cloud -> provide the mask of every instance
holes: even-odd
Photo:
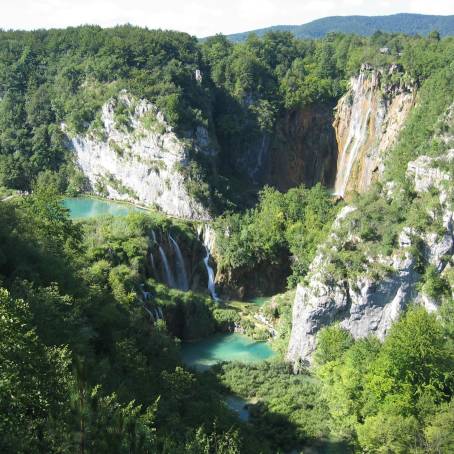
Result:
[[[450,0],[438,0],[429,2],[425,0],[251,0],[92,0],[12,0],[1,6],[0,27],[4,29],[15,28],[28,29],[73,26],[87,23],[108,26],[127,23],[153,28],[174,29],[188,32],[200,36],[207,36],[218,32],[231,33],[279,24],[300,24],[323,16],[356,14],[367,15],[378,15],[405,12],[432,14],[454,14],[454,2]]]

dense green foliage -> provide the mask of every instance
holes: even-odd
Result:
[[[441,275],[428,262],[421,247],[421,234],[442,232],[439,190],[417,195],[405,175],[408,162],[424,153],[441,158],[452,144],[452,119],[454,40],[432,34],[426,38],[376,33],[370,38],[332,34],[319,41],[297,40],[289,33],[269,33],[262,39],[252,36],[236,46],[220,35],[201,42],[182,33],[144,30],[128,26],[104,30],[98,27],[29,32],[0,32],[0,182],[2,198],[11,196],[11,189],[33,190],[31,195],[0,201],[0,452],[152,453],[268,453],[312,446],[334,451],[450,453],[453,449],[454,317],[451,291],[454,280],[452,269]],[[294,188],[283,194],[270,187],[259,188],[238,171],[238,163],[261,138],[272,136],[281,115],[296,108],[335,100],[344,92],[348,78],[366,61],[379,66],[397,61],[402,65],[404,79],[418,87],[418,102],[387,162],[386,181],[362,195],[351,197],[356,209],[336,232],[339,243],[323,252],[332,259],[325,272],[340,281],[365,273],[377,280],[390,271],[385,265],[370,266],[371,257],[391,255],[398,246],[398,236],[404,226],[411,227],[415,269],[421,277],[419,290],[442,305],[440,317],[412,308],[392,329],[382,345],[375,337],[356,341],[336,325],[320,332],[314,374],[295,375],[285,364],[223,364],[207,375],[189,371],[180,363],[179,341],[196,339],[244,321],[233,303],[227,310],[200,294],[170,289],[153,278],[148,257],[153,247],[153,233],[164,236],[171,232],[188,256],[205,253],[193,226],[154,214],[133,213],[124,218],[102,218],[75,224],[61,205],[58,194],[83,192],[86,183],[71,161],[61,123],[65,122],[68,135],[98,130],[100,107],[123,89],[155,103],[180,136],[189,140],[198,126],[205,126],[220,149],[216,162],[191,150],[185,172],[189,190],[224,215],[215,220],[219,274],[268,272],[266,279],[282,267],[291,289],[305,277],[318,247],[325,240],[338,208],[328,191],[320,186]],[[284,354],[290,331],[292,291],[263,306],[263,314],[279,328],[275,349]],[[225,392],[236,393],[251,401],[251,424],[240,424],[222,401]],[[130,128],[128,107],[118,101],[114,119],[123,128]],[[149,309],[164,310],[165,319],[151,323]],[[453,167],[440,160],[437,165],[452,175]],[[195,79],[197,68],[203,73],[202,82]],[[250,312],[250,332],[257,332]],[[388,46],[391,52],[380,54],[378,48]],[[393,181],[394,189],[390,195],[388,182]]]
[[[182,170],[190,193],[215,212],[250,205],[258,188],[251,181],[241,164],[250,149],[255,149],[266,138],[272,138],[277,124],[285,112],[306,106],[336,100],[345,90],[349,76],[356,73],[363,61],[377,65],[399,61],[410,75],[422,80],[444,61],[452,59],[450,39],[440,41],[435,37],[423,38],[379,33],[367,39],[352,35],[331,34],[321,40],[298,40],[289,33],[268,33],[262,39],[252,36],[243,43],[234,45],[221,35],[208,39],[202,43],[183,33],[146,30],[129,26],[107,29],[88,26],[61,30],[27,32],[11,31],[0,33],[0,185],[28,191],[40,173],[46,172],[45,179],[56,181],[60,190],[73,194],[87,189],[84,179],[73,164],[66,137],[89,131],[102,137],[100,126],[100,108],[109,99],[117,100],[121,90],[126,90],[136,99],[145,99],[154,103],[188,146],[189,160]],[[197,126],[207,127],[213,148],[219,148],[218,159],[200,153],[192,144]],[[120,102],[115,102],[115,118],[118,126],[130,128],[130,110]],[[390,47],[390,54],[383,55],[378,51],[381,46]],[[196,81],[196,70],[201,70],[202,80]],[[241,194],[252,189],[251,197]]]
[[[216,371],[222,382],[230,391],[242,397],[246,400],[252,402],[249,406],[252,426],[264,439],[268,440],[275,451],[281,450],[288,451],[309,443],[316,442],[323,445],[323,440],[329,433],[328,406],[320,391],[320,385],[311,378],[305,375],[293,375],[287,364],[281,363],[264,363],[257,365],[245,365],[230,363],[222,366]]]
[[[452,420],[452,400],[454,389],[454,351],[452,347],[452,318],[439,318],[429,314],[422,308],[411,308],[401,320],[393,325],[388,336],[381,345],[375,337],[347,343],[348,333],[342,334],[342,330],[334,326],[320,332],[317,354],[319,365],[317,371],[323,385],[323,394],[327,400],[332,419],[330,428],[337,436],[345,438],[354,446],[367,452],[451,452],[454,448],[454,442],[449,425]],[[446,304],[452,307],[452,302]]]
[[[329,193],[318,184],[309,190],[303,187],[292,189],[284,194],[270,188],[265,188],[260,194],[260,202],[255,208],[242,214],[235,213],[226,215],[217,219],[215,225],[218,233],[217,244],[220,259],[218,266],[222,269],[251,269],[263,263],[269,266],[280,265],[280,257],[292,255],[293,259],[292,269],[293,273],[289,280],[289,286],[294,286],[307,271],[309,265],[315,254],[317,245],[325,238],[335,214],[335,206]]]
[[[381,32],[426,35],[436,30],[443,36],[450,36],[454,34],[454,16],[442,16],[415,14],[408,14],[402,13],[386,16],[337,16],[318,19],[302,25],[280,25],[252,31],[230,35],[227,37],[234,42],[244,41],[251,32],[261,37],[270,32],[276,32],[280,31],[291,32],[296,38],[320,38],[325,36],[329,33],[352,33],[363,36],[369,36],[379,31]]]
[[[278,363],[266,363],[248,366],[232,363],[219,366],[215,372],[227,389],[249,402],[250,424],[276,449],[315,448],[325,452],[422,453],[450,453],[454,448],[454,440],[452,436],[454,377],[453,320],[452,314],[453,306],[452,301],[444,306],[441,318],[429,314],[422,308],[412,308],[392,328],[383,345],[375,337],[354,341],[349,334],[336,325],[323,329],[319,334],[315,362],[315,375],[294,375],[287,365]]]
[[[71,132],[82,132],[92,125],[96,126],[97,114],[102,104],[108,99],[117,95],[121,89],[126,89],[138,97],[151,100],[164,111],[169,121],[185,129],[206,120],[210,96],[204,89],[197,84],[193,76],[195,69],[204,67],[196,39],[182,33],[141,30],[130,26],[106,30],[93,26],[61,30],[26,32],[0,32],[0,84],[1,88],[0,119],[0,182],[5,185],[28,190],[34,178],[43,170],[59,171],[72,175],[74,171],[62,167],[67,160],[64,136],[59,126],[61,122],[66,122]]]
[[[12,202],[0,202],[0,280],[4,288],[0,293],[0,403],[2,416],[0,420],[1,452],[182,452],[199,453],[211,448],[224,453],[239,452],[240,446],[254,453],[254,437],[240,435],[239,429],[232,427],[235,421],[219,398],[216,388],[208,386],[180,365],[177,343],[172,334],[172,322],[167,329],[163,321],[151,325],[140,298],[140,283],[147,279],[144,267],[150,229],[169,228],[183,240],[191,235],[185,224],[173,224],[162,217],[133,214],[126,218],[105,218],[82,224],[73,224],[51,188],[38,188],[19,205]],[[200,296],[171,290],[148,278],[146,288],[151,292],[154,304],[162,306],[170,321],[180,318],[178,335],[189,338],[207,334],[214,326],[209,301]]]

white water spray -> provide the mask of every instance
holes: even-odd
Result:
[[[159,244],[159,251],[163,265],[166,283],[169,287],[174,288],[176,288],[175,280],[172,274],[168,261],[167,257],[163,249]]]
[[[360,91],[360,87],[364,84],[365,75],[361,74],[352,84],[352,88],[354,95],[351,109],[352,113],[350,120],[348,137],[345,143],[344,149],[340,150],[340,160],[338,163],[337,174],[335,184],[335,194],[344,197],[354,164],[358,157],[359,151],[366,140],[369,121],[371,113],[371,106],[373,94],[371,90],[367,99],[367,110],[366,115],[363,115],[364,110],[362,109],[363,95]]]
[[[203,260],[208,274],[208,289],[210,293],[213,300],[218,301],[219,299],[216,292],[215,285],[215,279],[214,272],[213,268],[209,265],[210,254],[209,250],[207,246],[205,246],[206,255],[205,256]]]
[[[188,279],[185,267],[185,263],[180,249],[178,244],[169,233],[168,237],[173,247],[176,257],[176,263],[177,277],[178,287],[180,290],[187,291],[189,290],[189,286]]]

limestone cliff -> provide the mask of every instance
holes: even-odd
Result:
[[[354,190],[363,193],[370,185],[373,180],[381,175],[383,168],[383,159],[386,152],[394,144],[403,125],[415,101],[415,86],[410,82],[404,82],[405,75],[401,74],[398,66],[394,65],[386,69],[374,69],[368,65],[363,65],[358,76],[351,78],[349,91],[339,100],[336,110],[334,124],[338,146],[337,173],[334,188],[336,194],[343,197],[346,192]]]
[[[271,145],[266,171],[266,183],[275,186],[280,190],[285,191],[302,183],[310,187],[319,182],[328,187],[332,187],[336,174],[337,147],[335,133],[332,126],[333,118],[333,105],[328,103],[324,104],[321,103],[286,112],[278,122],[274,139]]]
[[[112,99],[103,106],[98,127],[90,130],[84,135],[70,136],[70,144],[74,151],[76,162],[88,179],[93,192],[113,199],[126,200],[143,205],[155,207],[170,215],[190,219],[206,220],[210,218],[208,211],[188,193],[185,177],[185,168],[190,164],[189,155],[190,148],[206,155],[213,156],[215,148],[211,146],[207,131],[200,126],[190,139],[182,140],[166,122],[161,112],[152,104],[144,100],[135,100],[124,91],[116,99]]]
[[[370,253],[365,259],[365,271],[358,274],[349,269],[344,273],[336,273],[336,255],[340,250],[349,251],[363,241],[355,232],[355,207],[347,206],[342,210],[333,226],[332,233],[313,262],[305,285],[298,286],[293,308],[292,330],[287,359],[293,362],[309,361],[316,345],[316,337],[319,329],[336,321],[356,338],[374,334],[383,339],[392,324],[411,301],[415,300],[425,305],[428,310],[436,310],[437,302],[432,300],[416,285],[420,279],[415,250],[422,251],[425,261],[435,267],[439,273],[445,273],[454,254],[454,215],[452,203],[452,177],[448,169],[454,164],[454,149],[438,159],[422,156],[407,165],[407,178],[413,183],[415,192],[421,195],[435,193],[436,209],[427,207],[428,213],[436,229],[421,231],[410,226],[403,226],[398,239],[398,246],[390,256]],[[399,190],[390,182],[385,187],[382,196],[390,199],[399,195]]]
[[[336,173],[337,147],[335,132],[332,125],[334,118],[333,112],[334,104],[330,103],[316,103],[299,108],[283,112],[277,120],[272,133],[262,135],[254,142],[245,147],[235,166],[238,172],[245,174],[256,186],[271,185],[282,191],[304,184],[308,186],[312,186],[319,182],[329,187],[333,186]]]

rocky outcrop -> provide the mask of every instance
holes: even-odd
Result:
[[[181,140],[166,122],[161,112],[152,104],[144,100],[135,100],[125,92],[121,92],[116,99],[112,99],[102,107],[99,126],[96,130],[92,128],[87,134],[74,136],[69,139],[78,165],[88,179],[94,193],[114,199],[125,200],[143,205],[155,207],[170,215],[188,219],[206,220],[210,218],[208,211],[188,193],[185,177],[185,170],[190,163],[189,156],[189,148],[209,156],[215,155],[215,148],[211,145],[208,132],[200,126],[190,140]]]
[[[372,181],[380,176],[383,170],[383,159],[386,153],[395,142],[415,101],[415,86],[411,83],[404,82],[405,76],[397,65],[393,65],[387,69],[374,69],[368,65],[363,65],[358,76],[352,78],[350,82],[350,89],[338,102],[334,123],[338,146],[337,173],[334,188],[337,195],[344,196],[346,192],[354,190],[363,193],[370,185]]]
[[[352,271],[342,274],[334,273],[336,264],[331,261],[331,253],[361,241],[354,233],[354,225],[350,219],[355,207],[347,207],[342,210],[333,226],[333,232],[312,263],[308,278],[308,284],[298,286],[293,308],[292,330],[287,357],[291,362],[309,361],[316,346],[316,336],[320,329],[334,322],[338,322],[356,338],[366,337],[372,333],[382,340],[392,324],[400,315],[410,301],[415,300],[431,311],[437,310],[437,303],[418,291],[417,283],[421,279],[413,252],[416,240],[425,257],[426,261],[442,273],[453,256],[454,250],[454,214],[452,210],[452,175],[442,168],[454,164],[454,149],[443,157],[433,158],[422,156],[408,164],[407,177],[412,181],[417,192],[421,194],[434,188],[438,193],[440,211],[436,214],[429,212],[436,222],[440,222],[443,228],[436,231],[421,233],[409,226],[403,228],[399,236],[398,246],[391,256],[367,256],[367,270],[356,276]],[[389,197],[396,190],[389,184],[382,195]],[[382,270],[379,275],[371,270]],[[339,233],[341,225],[343,233]]]

